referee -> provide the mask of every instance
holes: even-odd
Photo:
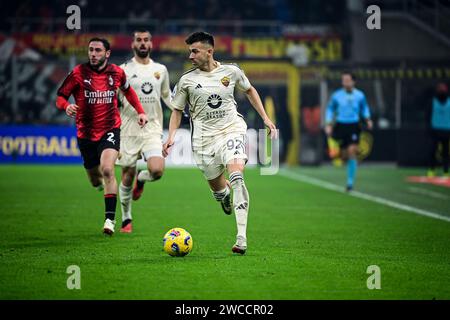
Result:
[[[357,167],[357,162],[358,146],[361,130],[360,123],[361,117],[367,122],[367,127],[370,131],[374,125],[370,117],[370,111],[364,93],[355,87],[355,76],[350,72],[345,71],[341,74],[342,88],[333,93],[327,106],[326,115],[325,119],[326,123],[325,132],[328,137],[332,137],[339,143],[343,160],[347,160],[347,178],[346,191],[352,191],[355,179]]]
[[[431,113],[429,120],[429,123],[431,127],[432,147],[432,151],[430,155],[430,165],[428,173],[427,172],[428,177],[434,177],[436,164],[437,160],[436,155],[440,143],[442,146],[442,154],[443,176],[448,179],[449,175],[449,153],[450,131],[450,98],[448,94],[448,87],[446,83],[439,83],[436,89],[436,93],[432,100]]]

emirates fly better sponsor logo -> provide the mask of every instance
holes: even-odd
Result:
[[[111,90],[102,91],[98,90],[94,91],[86,90],[84,91],[85,97],[86,98],[87,98],[89,104],[107,104],[112,103],[112,100],[115,95],[115,91]]]

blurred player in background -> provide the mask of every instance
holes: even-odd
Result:
[[[436,93],[432,100],[432,102],[429,123],[431,128],[432,148],[430,158],[430,167],[428,171],[428,177],[435,177],[436,155],[439,144],[441,144],[443,171],[443,176],[449,178],[449,153],[450,131],[450,100],[448,92],[448,87],[446,83],[439,83],[436,88]]]
[[[167,156],[169,149],[173,145],[176,131],[180,124],[184,107],[188,104],[191,117],[192,147],[194,159],[208,182],[215,199],[221,202],[222,208],[226,214],[231,214],[232,210],[230,185],[233,190],[233,203],[237,226],[237,240],[231,251],[237,253],[244,254],[247,248],[247,238],[246,234],[249,205],[249,195],[244,180],[243,171],[247,159],[246,136],[247,126],[243,118],[237,111],[237,105],[233,95],[235,87],[244,92],[252,105],[259,114],[270,131],[271,137],[275,138],[277,134],[276,128],[266,113],[258,93],[238,66],[231,64],[225,64],[214,60],[214,37],[206,32],[197,32],[190,35],[186,40],[190,53],[189,57],[194,67],[182,75],[175,89],[175,95],[172,102],[174,109],[170,119],[168,139],[164,145],[164,155]],[[229,183],[225,178],[224,173],[227,169],[229,176]]]
[[[339,143],[343,159],[347,160],[347,179],[346,190],[349,191],[353,190],[357,167],[357,161],[358,147],[361,129],[360,124],[361,117],[367,122],[367,127],[370,131],[373,126],[370,116],[370,110],[363,92],[355,88],[355,79],[353,74],[349,72],[343,72],[341,76],[342,88],[333,93],[327,106],[325,121],[326,121],[325,132],[328,137],[332,137]]]
[[[119,94],[120,104],[120,113],[122,118],[120,155],[117,164],[122,166],[122,178],[119,188],[119,192],[122,214],[122,223],[121,232],[130,233],[132,229],[131,199],[138,200],[142,194],[145,181],[155,181],[161,178],[163,174],[165,162],[162,152],[163,114],[160,100],[162,98],[167,106],[172,109],[170,102],[170,83],[167,68],[163,65],[154,61],[150,57],[152,47],[151,34],[146,30],[136,30],[134,34],[131,46],[134,53],[134,57],[120,66],[125,72],[132,88],[135,90],[149,119],[149,123],[142,129],[136,122],[138,116],[123,94]],[[148,170],[139,171],[136,178],[135,186],[132,191],[133,180],[136,174],[136,164],[142,153]]]
[[[89,41],[88,52],[88,63],[77,65],[66,78],[57,92],[56,104],[59,109],[64,110],[68,116],[75,117],[77,130],[78,144],[89,179],[92,185],[100,190],[104,189],[105,211],[104,233],[110,235],[114,233],[117,196],[117,184],[114,171],[114,165],[118,156],[120,145],[120,131],[121,121],[119,111],[117,107],[117,89],[120,89],[133,106],[135,115],[135,121],[142,127],[148,122],[147,117],[135,92],[130,86],[124,71],[116,65],[107,63],[111,53],[109,43],[106,39],[94,38]],[[72,94],[76,100],[74,105],[67,101]]]

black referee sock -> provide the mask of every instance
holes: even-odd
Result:
[[[105,219],[109,219],[113,221],[115,220],[115,215],[117,200],[117,195],[115,194],[105,194],[104,198],[105,200]]]

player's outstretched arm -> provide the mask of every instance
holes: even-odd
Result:
[[[263,120],[265,125],[269,128],[271,138],[277,138],[277,132],[276,127],[266,113],[260,97],[256,89],[252,86],[245,92],[248,99],[255,110],[256,110]]]
[[[171,146],[172,147],[173,146],[176,132],[180,125],[182,117],[182,111],[177,109],[174,109],[171,114],[169,125],[169,129],[168,138],[166,142],[163,146],[163,155],[165,158],[169,154]]]

